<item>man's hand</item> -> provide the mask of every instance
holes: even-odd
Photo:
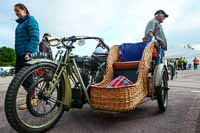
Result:
[[[159,48],[160,48],[160,45],[157,39],[155,42],[155,43],[154,47]]]
[[[143,41],[147,41],[148,37],[146,35],[144,38],[143,36]]]
[[[26,53],[24,58],[26,61],[30,60],[30,53]]]

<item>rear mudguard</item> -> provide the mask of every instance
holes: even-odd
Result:
[[[160,64],[156,66],[154,70],[154,86],[157,87],[161,86],[162,80],[162,75],[163,73],[162,72],[164,68],[167,73],[168,73],[167,67],[163,64]],[[167,80],[169,80],[168,74],[165,76],[167,76]]]
[[[65,109],[69,109],[71,108],[72,98],[72,93],[71,86],[68,76],[67,71],[64,71],[63,74],[64,81],[65,87],[65,94],[63,100]],[[51,63],[55,65],[57,65],[54,61],[47,59],[34,59],[25,63],[27,64],[25,65],[30,65],[42,63]]]

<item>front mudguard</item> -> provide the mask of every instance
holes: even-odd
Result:
[[[65,109],[67,109],[67,110],[71,108],[72,98],[72,93],[70,81],[67,75],[68,75],[67,71],[64,71],[63,74],[64,81],[65,87],[65,92],[64,97],[62,103],[63,101]],[[49,63],[53,64],[57,66],[57,65],[54,61],[47,59],[34,59],[32,60],[31,60],[27,62],[26,61],[26,65],[32,65],[37,64],[39,65],[41,63]]]
[[[156,66],[154,70],[154,76],[153,80],[154,78],[153,84],[154,82],[154,87],[158,87],[161,86],[162,82],[162,78],[163,74],[162,76],[164,70],[167,72],[166,77],[167,75],[167,80],[169,80],[168,71],[166,65],[162,64],[160,64]]]

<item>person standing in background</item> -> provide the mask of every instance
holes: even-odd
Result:
[[[191,70],[192,64],[190,62],[188,65],[188,69]]]
[[[182,66],[181,59],[180,57],[178,60],[178,70],[182,70]]]
[[[52,50],[50,46],[48,41],[48,37],[50,37],[52,36],[48,33],[44,33],[43,38],[42,36],[42,40],[39,45],[39,52],[46,54],[47,54],[47,58],[51,60],[53,60],[53,55]]]
[[[199,63],[199,61],[196,56],[193,61],[194,69],[195,70],[196,70]]]
[[[33,53],[38,52],[39,38],[39,27],[37,22],[33,16],[30,16],[30,14],[28,10],[24,4],[19,3],[14,6],[14,10],[16,14],[17,18],[18,17],[16,21],[18,24],[15,31],[15,42],[16,60],[16,73],[23,67],[26,61],[30,60],[30,54]]]
[[[184,70],[184,57],[181,57],[181,70]]]
[[[168,16],[168,14],[166,14],[163,10],[159,10],[157,11],[156,11],[154,15],[155,16],[152,20],[151,19],[148,23],[145,30],[145,38],[144,36],[143,41],[147,40],[149,38],[155,37],[155,39],[156,39],[158,43],[157,48],[158,57],[156,63],[159,64],[163,62],[162,60],[165,54],[164,51],[168,50],[167,49],[167,41],[162,27],[161,24]]]
[[[187,61],[186,57],[183,57],[183,65],[185,71],[187,68]]]
[[[176,70],[180,69],[178,67],[178,59],[176,59],[175,62],[176,66]]]

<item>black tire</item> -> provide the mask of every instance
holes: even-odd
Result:
[[[43,132],[53,127],[58,121],[62,115],[64,111],[63,106],[61,103],[59,107],[58,115],[56,114],[55,118],[51,118],[53,119],[50,123],[44,124],[45,125],[39,128],[29,126],[23,123],[23,122],[19,117],[17,113],[16,102],[17,95],[19,88],[20,84],[23,80],[26,75],[37,68],[42,67],[48,67],[54,69],[52,70],[56,70],[56,66],[55,64],[47,63],[41,63],[39,64],[35,64],[30,66],[26,66],[21,69],[16,75],[11,82],[9,86],[6,94],[5,103],[5,113],[8,121],[12,128],[14,128],[17,132],[24,133],[34,133]],[[64,85],[61,85],[60,89],[62,96],[60,96],[60,100],[61,99],[64,93]]]
[[[160,112],[165,112],[167,108],[168,104],[168,81],[167,70],[163,67],[161,71],[159,72],[161,73],[160,78],[161,78],[160,82],[161,82],[159,86],[155,86],[157,99],[158,104]],[[155,71],[157,70],[156,68]]]

